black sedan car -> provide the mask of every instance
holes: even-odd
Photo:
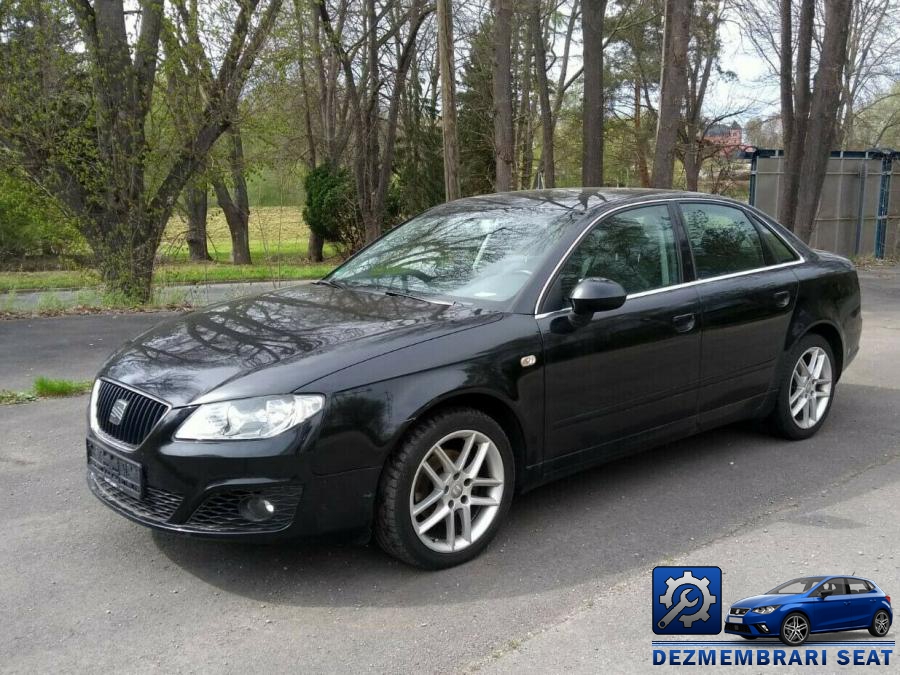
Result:
[[[438,569],[468,560],[484,549],[503,523],[515,493],[653,445],[746,418],[766,418],[787,439],[807,439],[825,423],[840,376],[857,352],[862,327],[857,275],[848,259],[811,249],[765,215],[739,202],[699,194],[642,190],[573,189],[501,194],[465,199],[434,208],[384,235],[321,281],[211,306],[168,321],[128,343],[102,367],[91,397],[87,443],[88,482],[95,495],[119,513],[149,527],[200,536],[260,540],[338,531],[372,532],[384,550],[413,565]]]

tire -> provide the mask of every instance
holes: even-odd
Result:
[[[810,626],[808,618],[803,614],[795,611],[787,616],[782,623],[779,636],[780,641],[789,646],[794,647],[798,646],[804,643],[809,636],[810,632]]]
[[[508,439],[499,424],[489,416],[472,408],[453,408],[438,413],[417,424],[387,461],[380,481],[375,522],[375,538],[384,551],[406,563],[426,569],[444,569],[472,560],[484,550],[505,521],[512,499],[515,477],[514,457]]]
[[[873,637],[885,637],[889,632],[891,624],[891,618],[888,612],[884,609],[880,609],[875,614],[868,630]]]
[[[834,399],[835,387],[836,364],[830,344],[821,336],[813,332],[804,336],[785,356],[779,371],[778,380],[779,388],[774,409],[768,419],[771,428],[777,435],[793,440],[801,440],[813,436],[822,426],[827,418]],[[826,360],[819,371],[821,377],[815,377],[811,383],[801,372],[812,355],[818,358],[824,356]],[[803,405],[803,401],[809,401],[809,396],[814,396],[814,403],[809,406]],[[798,406],[802,406],[797,414],[792,414],[792,406],[796,411]],[[802,358],[804,366],[800,366]],[[823,396],[827,391],[827,398]]]

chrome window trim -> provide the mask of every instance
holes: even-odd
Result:
[[[162,423],[172,410],[173,406],[160,398],[136,388],[105,377],[96,378],[91,394],[91,399],[89,405],[89,422],[91,431],[102,441],[120,450],[127,452],[134,452],[140,445],[130,445],[112,437],[105,433],[99,426],[96,407],[97,403],[96,394],[99,390],[99,385],[101,381],[120,387],[164,405],[166,409],[157,422],[148,432],[148,436]]]
[[[578,246],[591,230],[605,218],[621,211],[653,205],[674,203],[678,206],[680,202],[693,203],[709,203],[726,206],[744,211],[744,207],[725,200],[694,198],[680,198],[657,199],[635,204],[622,205],[605,212],[591,221],[568,248],[548,276],[541,290],[534,308],[534,317],[538,319],[570,311],[566,308],[542,313],[538,312],[555,277],[574,249]],[[796,260],[726,274],[658,288],[626,295],[626,299],[638,298],[693,286],[757,273],[763,271],[798,265],[806,262],[805,258],[790,242],[786,241],[775,232],[762,219],[756,218],[759,223],[771,231],[797,256]],[[746,215],[753,217],[752,213]]]

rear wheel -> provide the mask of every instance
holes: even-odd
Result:
[[[780,386],[775,407],[769,419],[774,429],[779,435],[796,440],[808,438],[815,434],[821,427],[829,413],[833,397],[836,373],[834,356],[830,344],[819,334],[807,334],[787,354],[779,377]]]
[[[890,616],[887,611],[882,609],[875,613],[872,623],[868,629],[871,635],[878,637],[884,637],[889,631],[891,623]]]
[[[376,540],[385,551],[410,564],[431,569],[450,567],[474,558],[485,548],[501,526],[510,506],[514,482],[513,455],[506,435],[494,419],[475,409],[458,408],[441,412],[417,425],[389,460],[382,477],[375,528]]]

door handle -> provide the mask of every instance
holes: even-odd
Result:
[[[786,308],[790,304],[791,298],[791,293],[788,291],[779,291],[773,294],[774,301],[777,308]]]
[[[675,316],[672,321],[676,331],[680,333],[685,333],[690,332],[694,328],[696,321],[695,314],[691,313]]]

